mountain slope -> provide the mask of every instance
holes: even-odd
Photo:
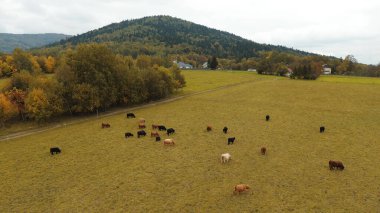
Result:
[[[76,45],[80,43],[94,42],[105,43],[118,53],[129,55],[145,54],[150,55],[185,54],[194,53],[202,55],[214,55],[225,58],[229,57],[234,58],[250,57],[257,56],[258,52],[263,50],[267,51],[274,50],[299,54],[304,55],[308,55],[309,53],[284,47],[257,43],[226,32],[213,29],[197,24],[168,16],[152,16],[139,19],[123,21],[119,23],[115,23],[68,39],[51,45],[49,47],[56,47],[60,46],[63,48],[69,45]]]
[[[54,42],[60,41],[61,39],[65,39],[71,36],[68,35],[60,34],[49,33],[45,34],[18,34],[0,33],[0,52],[5,52],[9,53],[13,51],[15,48],[28,49],[36,47],[40,47]]]

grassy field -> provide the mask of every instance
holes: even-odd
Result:
[[[224,81],[228,84],[242,82],[246,83],[181,99],[177,101],[133,111],[139,117],[144,117],[148,124],[164,124],[177,130],[173,137],[176,141],[175,147],[165,147],[150,137],[125,139],[123,134],[127,131],[137,132],[137,119],[126,119],[124,114],[117,115],[81,123],[18,139],[0,142],[0,212],[298,212],[378,212],[380,208],[380,142],[380,85],[347,83],[341,84],[326,82],[289,80],[284,78],[264,77],[246,73],[206,72],[185,72],[189,87],[193,92],[224,85],[219,83]],[[251,190],[247,193],[233,196],[233,186],[240,183],[250,184]],[[328,164],[329,159],[342,161],[346,167],[344,171],[329,171]],[[222,165],[219,160],[219,155],[228,151],[232,156],[232,162]],[[61,154],[50,157],[49,148],[58,145],[62,150]],[[236,140],[234,145],[227,146],[227,137],[235,136]],[[101,122],[111,123],[111,129],[100,129]],[[259,155],[262,145],[268,149],[266,156]],[[319,134],[319,125],[326,126],[326,133]],[[206,125],[212,125],[215,129],[211,132],[205,131]],[[221,131],[225,125],[230,129],[226,136]],[[271,121],[265,122],[265,114],[271,114]],[[203,76],[211,79],[199,80]]]
[[[228,85],[232,85],[236,84],[263,80],[277,78],[273,76],[259,75],[253,72],[239,71],[185,71],[181,72],[185,75],[185,78],[188,83],[184,89],[183,93],[187,94],[189,93],[202,91],[216,88],[221,87]],[[282,77],[277,79],[283,79]]]
[[[274,78],[271,76],[266,76],[258,75],[252,72],[236,71],[232,72],[224,71],[183,71],[187,81],[190,82],[185,88],[178,91],[173,95],[173,97],[192,94],[193,93],[205,91],[227,86],[248,82],[264,80],[270,78]],[[63,117],[51,122],[38,125],[37,123],[31,122],[22,123],[18,122],[13,123],[6,128],[0,129],[0,139],[10,134],[13,134],[24,131],[33,131],[39,128],[48,128],[52,126],[60,125],[64,123],[69,123],[78,121],[83,119],[68,117]],[[2,89],[1,84],[5,85],[8,79],[0,79],[0,90]],[[47,78],[52,78],[54,74],[47,74]],[[89,118],[83,118],[86,120]]]
[[[365,77],[347,76],[343,76],[331,75],[333,76],[322,75],[316,80],[318,81],[325,82],[342,83],[361,84],[375,84],[380,85],[380,78],[369,77]]]

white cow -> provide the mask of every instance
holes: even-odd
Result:
[[[223,153],[225,154],[221,154],[221,163],[225,163],[229,161],[230,160],[232,156],[228,153]]]

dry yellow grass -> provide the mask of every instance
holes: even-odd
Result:
[[[380,78],[370,77],[364,77],[350,76],[346,76],[330,75],[332,76],[325,75],[321,75],[317,80],[317,81],[326,82],[342,83],[361,84],[375,84],[380,85]]]
[[[86,122],[19,139],[0,142],[0,212],[258,212],[378,212],[380,208],[380,169],[377,164],[380,160],[380,85],[341,84],[311,81],[298,81],[269,77],[261,80],[186,98],[174,102],[134,111],[137,117],[144,117],[149,125],[156,123],[175,128],[176,132],[172,137],[177,141],[175,147],[166,147],[149,137],[124,139],[124,132],[129,131],[137,133],[137,119],[126,119],[124,114]],[[343,171],[329,171],[328,164],[329,159],[342,161],[347,168]],[[250,184],[251,190],[247,193],[233,196],[233,186],[240,183]],[[225,152],[232,154],[232,161],[222,165],[219,158]],[[62,147],[62,153],[51,157],[48,149],[53,146]],[[236,136],[235,145],[227,146],[227,137]],[[111,129],[100,129],[101,122],[111,123]],[[262,156],[259,149],[263,146],[267,147],[267,156]],[[222,134],[222,128],[226,125],[230,129],[227,135]],[[327,126],[324,134],[319,133],[319,125]],[[213,125],[213,132],[206,132],[206,125]],[[271,114],[271,122],[265,122],[265,114]]]

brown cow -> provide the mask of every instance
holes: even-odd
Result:
[[[140,118],[139,121],[140,124],[145,123],[145,119],[144,118]]]
[[[165,139],[163,143],[165,145],[175,145],[175,143],[173,139]]]
[[[139,129],[141,129],[146,128],[145,124],[140,124],[138,125]]]
[[[102,123],[101,126],[101,128],[110,128],[110,124],[106,123]]]
[[[266,147],[262,147],[261,150],[261,154],[264,155],[266,154]]]
[[[237,194],[236,193],[240,194],[240,193],[248,190],[249,189],[251,188],[246,184],[239,184],[235,186],[233,194]]]
[[[159,133],[156,131],[152,132],[151,133],[151,137],[159,137]]]
[[[208,132],[211,131],[212,131],[212,127],[208,125],[206,129]]]
[[[329,162],[329,166],[330,170],[336,169],[339,170],[344,170],[344,166],[342,162],[341,161],[337,161],[331,160]]]
[[[152,124],[152,129],[158,129],[158,126],[160,125]]]

